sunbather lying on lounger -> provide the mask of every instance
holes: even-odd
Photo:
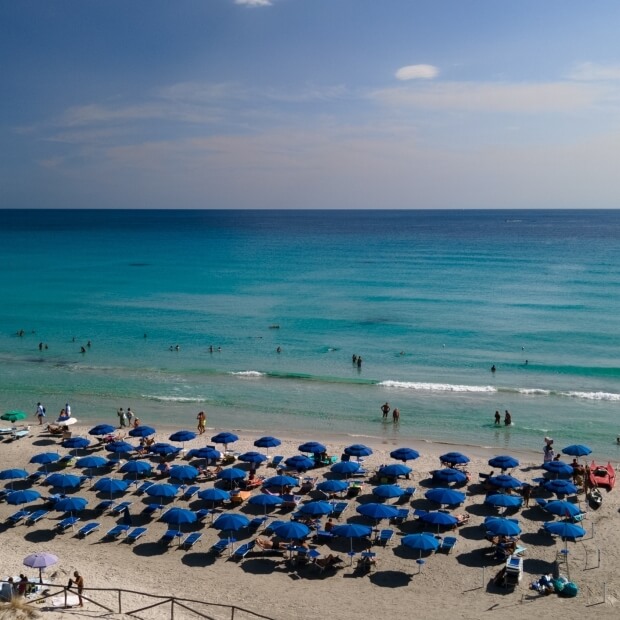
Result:
[[[457,523],[455,524],[453,529],[456,529],[457,527],[466,523],[469,521],[470,517],[469,513],[465,512],[467,513],[462,514],[454,515],[457,520]]]
[[[55,424],[48,424],[46,428],[47,431],[51,434],[53,434],[58,435],[63,433],[66,427]]]
[[[264,537],[256,537],[256,542],[261,549],[266,550],[286,550],[290,546],[288,542],[282,541],[275,541],[271,539]],[[296,547],[300,547],[308,549],[309,547],[308,542],[303,542],[300,544],[296,545]]]
[[[326,568],[336,566],[339,564],[343,563],[343,559],[337,556],[330,554],[323,558],[317,558],[315,561],[318,566],[322,568]]]

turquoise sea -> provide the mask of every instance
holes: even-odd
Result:
[[[274,434],[292,432],[399,438],[415,438],[515,449],[541,449],[544,435],[554,436],[557,446],[580,442],[594,447],[596,457],[618,458],[620,390],[620,211],[114,211],[0,210],[0,410],[19,408],[33,413],[40,399],[52,416],[69,400],[76,418],[116,422],[116,408],[131,406],[145,423],[164,421],[193,428],[197,411],[206,410],[209,427],[247,429]],[[380,405],[387,400],[402,411],[399,425],[381,422]],[[496,428],[492,420],[495,410],[512,412],[513,426]],[[363,356],[361,369],[351,363],[352,353]]]

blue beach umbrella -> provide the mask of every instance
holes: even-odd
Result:
[[[358,513],[378,521],[384,519],[390,519],[396,517],[398,514],[398,509],[390,505],[379,503],[368,503],[358,506],[356,510]]]
[[[244,514],[229,512],[219,515],[212,525],[216,530],[232,532],[237,531],[249,525],[249,520]]]
[[[179,448],[166,443],[159,442],[152,445],[149,449],[150,452],[163,456],[176,455],[182,450]]]
[[[348,476],[352,474],[357,472],[360,468],[360,464],[358,462],[348,461],[340,461],[331,466],[330,470],[335,474]]]
[[[205,459],[208,461],[214,461],[220,459],[222,456],[221,452],[213,448],[208,447],[205,447],[190,451],[189,456],[199,459]]]
[[[204,500],[213,504],[221,502],[230,500],[230,493],[222,489],[215,487],[204,489],[198,492],[198,497]]]
[[[574,471],[573,467],[570,465],[561,461],[550,461],[544,463],[543,467],[545,470],[558,476],[563,476],[565,477],[572,476]]]
[[[59,500],[54,504],[54,509],[60,512],[73,513],[83,511],[88,503],[87,499],[80,497],[67,497]]]
[[[446,488],[438,487],[428,490],[425,494],[426,498],[441,505],[459,505],[465,501],[465,494],[451,488]]]
[[[389,484],[384,484],[376,487],[372,490],[373,495],[380,498],[385,499],[395,498],[402,496],[405,492],[402,488],[397,485]]]
[[[135,446],[124,441],[115,441],[108,443],[105,447],[106,450],[115,454],[129,453],[135,450]]]
[[[235,482],[241,480],[245,478],[247,472],[238,468],[230,467],[231,468],[222,469],[217,475],[218,479],[227,481],[231,482]]]
[[[485,520],[485,526],[488,531],[495,535],[506,536],[518,536],[521,532],[521,528],[516,520],[499,517],[492,517]]]
[[[167,483],[155,483],[147,488],[145,491],[146,494],[152,497],[161,498],[159,499],[168,498],[172,498],[176,496],[178,492],[178,488],[174,485]]]
[[[469,457],[461,453],[457,452],[449,452],[439,457],[441,463],[447,463],[453,466],[456,465],[463,465],[469,463],[470,461]]]
[[[180,528],[181,525],[193,523],[197,521],[197,517],[196,513],[188,509],[177,507],[173,507],[168,510],[161,516],[161,520],[168,524],[176,526]]]
[[[379,469],[379,475],[381,476],[392,477],[396,478],[402,476],[407,476],[412,472],[412,468],[409,467],[403,464],[390,464]]]
[[[515,458],[511,456],[505,455],[497,456],[489,459],[488,463],[491,467],[498,468],[504,471],[508,469],[512,469],[519,466],[519,461]]]
[[[564,479],[553,479],[545,482],[543,486],[548,490],[558,495],[571,495],[577,493],[578,491],[577,487],[569,481]]]
[[[239,438],[236,434],[229,432],[221,432],[210,438],[215,443],[220,443],[224,445],[226,451],[228,444],[236,442]]]
[[[170,435],[169,440],[175,442],[182,442],[183,444],[188,441],[195,439],[197,435],[194,431],[186,430],[180,430]]]
[[[319,483],[316,488],[321,491],[328,494],[337,493],[341,493],[349,488],[349,484],[341,480],[332,479],[330,480],[325,480]]]
[[[54,473],[46,478],[45,483],[50,484],[52,487],[65,490],[78,487],[81,482],[80,477],[72,474],[58,473]]]
[[[54,463],[60,460],[61,456],[55,452],[45,452],[34,455],[29,461],[36,464],[43,465],[44,470],[47,474],[47,465]]]
[[[350,551],[353,552],[353,538],[366,538],[371,536],[372,530],[370,526],[359,524],[348,523],[336,526],[332,530],[332,535],[351,539],[350,540]]]
[[[523,483],[519,480],[509,475],[505,474],[501,474],[497,476],[492,476],[487,479],[487,481],[489,484],[498,488],[509,489],[514,489],[522,487]]]
[[[174,480],[178,480],[182,482],[189,481],[194,481],[198,477],[199,473],[198,469],[190,465],[176,465],[171,468],[169,474],[170,478]]]
[[[543,527],[552,534],[565,538],[576,538],[583,537],[586,533],[585,529],[575,524],[565,521],[555,521],[544,523]]]
[[[283,498],[277,495],[266,494],[264,493],[260,493],[249,498],[248,504],[264,507],[265,515],[269,509],[281,504],[285,501]]]
[[[286,465],[299,471],[306,471],[314,466],[314,461],[306,456],[300,455],[297,455],[290,457],[285,460]]]
[[[362,457],[369,456],[374,453],[371,448],[366,446],[362,444],[354,444],[349,446],[345,447],[344,452],[345,454],[359,458]]]
[[[493,506],[497,507],[512,508],[517,507],[522,505],[522,498],[519,496],[511,495],[504,493],[495,493],[497,494],[492,494],[486,497],[484,503]]]
[[[300,540],[306,538],[310,533],[309,527],[302,523],[293,521],[289,521],[280,524],[275,527],[273,531],[277,536],[286,540]]]
[[[16,468],[13,468],[0,471],[0,480],[10,480],[10,488],[12,488],[12,481],[18,479],[23,479],[27,478],[29,474],[26,470]]]
[[[329,502],[317,500],[301,505],[298,510],[298,513],[305,515],[312,516],[320,516],[330,514],[333,510],[333,505]]]
[[[562,500],[549,501],[545,506],[545,511],[549,512],[557,516],[567,517],[573,517],[581,513],[581,511],[578,505]]]
[[[281,441],[277,438],[270,436],[264,436],[254,441],[254,446],[260,448],[265,448],[269,449],[281,445]]]
[[[294,487],[298,485],[298,480],[290,476],[282,475],[277,475],[267,479],[263,483],[264,488],[274,488],[279,487],[281,490],[285,487]]]
[[[447,527],[452,527],[458,523],[458,519],[452,515],[444,512],[438,511],[430,511],[420,515],[420,517],[424,522],[429,523],[435,525],[439,528],[440,526]]]
[[[147,474],[151,473],[152,469],[152,465],[146,461],[138,460],[133,461],[128,461],[121,466],[120,471],[122,473],[130,473],[135,474],[137,479],[138,475]]]
[[[580,444],[574,444],[566,447],[567,448],[562,449],[562,453],[568,455],[577,457],[590,455],[592,451],[588,446]]]
[[[432,475],[433,482],[438,482],[446,484],[454,483],[459,484],[464,482],[468,479],[465,473],[459,470],[450,468],[446,468],[439,470],[435,470]]]
[[[6,500],[8,504],[15,505],[23,505],[35,501],[41,497],[41,494],[37,491],[33,489],[25,489],[11,492],[6,496]]]
[[[150,436],[156,434],[156,429],[145,425],[141,425],[131,429],[128,434],[132,437],[136,437],[141,438]]]
[[[108,463],[107,459],[100,456],[94,455],[89,455],[82,457],[76,461],[75,466],[78,467],[88,469],[92,469],[104,466]]]
[[[100,424],[91,428],[88,432],[91,435],[96,436],[100,436],[112,434],[116,431],[115,427],[108,424]]]
[[[237,458],[241,461],[246,462],[253,464],[259,464],[269,459],[267,456],[258,452],[253,451],[249,451],[242,454]]]
[[[439,546],[439,540],[432,535],[427,533],[417,533],[404,536],[401,540],[401,544],[409,548],[420,551],[420,558],[423,551],[435,551]]]
[[[129,483],[125,480],[108,477],[104,477],[96,481],[93,487],[97,491],[112,495],[116,493],[122,493],[126,491],[129,485]]]
[[[406,448],[399,448],[389,453],[391,458],[405,462],[409,460],[414,460],[420,457],[419,452],[413,449],[404,447]]]
[[[90,445],[90,441],[84,437],[76,436],[62,441],[61,445],[65,448],[70,449],[82,449],[87,447]]]
[[[309,441],[311,442],[306,442],[298,446],[298,450],[303,453],[308,453],[319,454],[323,453],[327,451],[326,446],[318,442],[314,441]]]

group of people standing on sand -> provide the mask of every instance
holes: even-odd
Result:
[[[204,411],[200,411],[197,415],[197,422],[198,420],[197,428],[199,435],[203,435],[206,430],[206,415]]]
[[[399,409],[395,407],[392,410],[389,403],[385,402],[381,407],[382,415],[384,422],[388,417],[391,409],[392,415],[393,421],[395,423],[399,422],[400,417],[400,413]]]
[[[505,410],[504,420],[504,424],[505,426],[509,426],[512,424],[512,420],[511,415],[508,410]],[[495,424],[496,425],[501,425],[501,416],[500,411],[496,410],[494,418]]]

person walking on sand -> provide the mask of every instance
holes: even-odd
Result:
[[[46,411],[44,406],[39,402],[37,404],[36,416],[38,417],[39,425],[43,425],[43,420],[46,416]]]
[[[68,589],[72,588],[74,584],[76,586],[79,602],[79,606],[83,608],[83,602],[82,595],[84,587],[84,580],[80,573],[76,570],[73,574],[73,579],[70,578],[68,584]]]
[[[501,416],[498,410],[496,410],[495,415],[495,425],[500,425],[501,423]]]
[[[390,406],[388,402],[386,402],[381,406],[381,410],[383,415],[383,419],[387,419],[388,415],[390,411]]]
[[[128,424],[128,426],[132,427],[131,426],[134,415],[130,407],[129,406],[126,412],[126,416]]]
[[[201,435],[205,432],[206,428],[206,416],[204,411],[200,411],[197,416],[198,424],[197,429],[200,435]]]

